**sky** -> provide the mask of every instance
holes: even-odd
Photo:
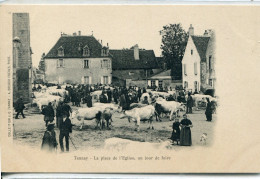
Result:
[[[163,26],[172,23],[181,23],[184,29],[187,30],[192,23],[194,27],[195,35],[202,35],[205,29],[211,29],[210,24],[204,23],[202,19],[194,19],[194,13],[183,15],[183,12],[189,13],[189,8],[158,7],[150,6],[76,6],[72,8],[71,6],[33,6],[23,11],[29,13],[30,21],[30,38],[31,47],[33,52],[32,59],[34,67],[38,67],[39,62],[43,53],[47,53],[53,47],[60,37],[61,32],[68,34],[75,32],[81,31],[81,35],[91,35],[93,30],[93,34],[96,39],[102,40],[103,44],[109,43],[110,49],[116,49],[129,48],[138,43],[139,48],[150,49],[154,50],[156,56],[160,56],[161,52],[160,48],[161,42],[161,37],[159,33]]]

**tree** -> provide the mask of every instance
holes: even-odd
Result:
[[[181,62],[184,54],[188,39],[188,34],[182,27],[180,23],[178,24],[171,24],[164,26],[163,25],[163,30],[160,31],[160,35],[162,35],[162,45],[161,43],[162,54],[167,64],[167,69],[171,69],[171,74],[172,78],[178,80],[182,78],[182,66]]]

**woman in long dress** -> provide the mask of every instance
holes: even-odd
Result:
[[[180,141],[180,126],[179,128],[180,124],[179,120],[180,119],[176,118],[174,124],[173,122],[172,129],[173,129],[172,134],[170,138],[172,141],[174,145],[175,140],[177,143],[178,146],[178,142]]]
[[[181,128],[180,139],[180,145],[183,146],[190,146],[192,145],[191,132],[190,128],[193,127],[192,123],[188,118],[187,120],[187,116],[185,113],[183,116],[184,119],[182,119],[180,124]]]

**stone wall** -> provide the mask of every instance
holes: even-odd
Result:
[[[27,13],[13,13],[13,39],[17,39],[13,41],[13,71],[14,78],[13,76],[14,82],[13,80],[14,85],[13,92],[14,101],[15,101],[21,96],[23,97],[24,101],[25,102],[29,102],[31,101],[32,83],[31,85],[32,61],[31,56],[30,37],[30,33],[29,14]]]

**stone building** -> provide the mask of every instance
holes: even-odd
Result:
[[[19,97],[23,97],[25,103],[31,102],[32,78],[32,57],[31,59],[32,51],[30,45],[30,31],[29,14],[27,13],[13,13],[13,68],[13,100],[16,101]]]
[[[163,88],[167,87],[169,90],[170,86],[173,90],[174,89],[178,86],[178,87],[182,85],[182,80],[173,80],[171,74],[171,70],[166,70],[161,72],[160,72],[148,78],[147,83],[148,86],[152,87],[157,86],[155,87]]]
[[[194,35],[194,29],[191,24],[189,31],[189,36],[187,44],[182,62],[183,80],[183,87],[187,90],[189,90],[193,92],[198,91],[204,92],[208,89],[215,89],[215,84],[216,80],[215,73],[215,34],[213,30],[206,30],[203,36],[198,36]]]
[[[57,42],[44,58],[45,68],[45,78],[46,82],[50,83],[61,84],[65,83],[76,84],[111,84],[112,76],[112,72],[111,57],[109,54],[109,49],[108,45],[103,47],[100,42],[96,40],[94,36],[83,36],[79,30],[78,34],[69,35],[61,34],[61,36]]]
[[[113,78],[113,84],[123,86],[127,86],[136,85],[142,87],[147,86],[147,78],[161,70],[158,64],[153,50],[149,50],[139,49],[138,45],[134,45],[133,49],[109,50],[112,58]]]

